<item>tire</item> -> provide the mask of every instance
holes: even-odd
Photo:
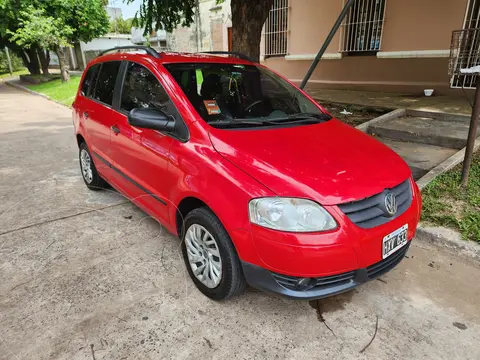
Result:
[[[108,185],[104,179],[100,177],[97,171],[90,152],[86,143],[84,142],[79,145],[79,160],[82,177],[88,189],[95,191],[105,189]],[[89,168],[85,168],[85,166],[89,166]]]
[[[246,282],[243,273],[240,261],[229,235],[215,214],[209,209],[205,207],[201,207],[193,210],[186,215],[182,232],[182,250],[183,256],[188,273],[198,289],[205,295],[210,298],[216,300],[225,300],[244,291],[246,287]],[[221,263],[221,275],[217,276],[218,284],[213,281],[208,281],[214,277],[209,277],[208,270],[206,282],[210,282],[209,287],[194,274],[193,265],[190,264],[190,260],[195,254],[192,250],[192,231],[204,229],[206,232],[201,233],[204,239],[207,231],[210,235],[215,243],[214,245],[207,237],[206,243],[209,244],[203,248],[203,253],[208,252],[209,256],[200,256],[204,261],[208,262],[208,257],[211,261],[210,266],[213,272],[218,275],[218,270],[215,272],[215,264]],[[197,269],[201,268],[203,262],[199,261]],[[220,256],[215,255],[217,249]]]

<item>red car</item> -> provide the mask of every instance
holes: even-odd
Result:
[[[91,190],[101,189],[108,183],[161,223],[167,230],[181,238],[184,259],[191,278],[200,291],[210,298],[221,300],[242,292],[247,284],[266,291],[301,299],[316,299],[340,293],[381,275],[395,267],[403,258],[415,233],[421,211],[421,197],[408,166],[395,152],[371,137],[333,118],[304,92],[276,73],[240,54],[196,54],[158,53],[147,46],[126,49],[116,48],[94,59],[85,70],[73,107],[73,117],[83,179]]]

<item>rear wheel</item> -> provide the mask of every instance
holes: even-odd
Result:
[[[203,294],[215,300],[223,300],[231,297],[244,291],[246,284],[239,259],[230,237],[219,220],[212,211],[205,207],[192,210],[185,218],[182,236],[182,250],[185,263],[190,276],[197,287]]]
[[[94,164],[88,147],[84,141],[79,147],[79,153],[80,167],[83,179],[86,185],[89,189],[94,191],[103,189],[107,187],[107,184],[105,180],[99,176]]]

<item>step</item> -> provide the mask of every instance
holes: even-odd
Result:
[[[462,149],[466,144],[466,140],[468,136],[469,121],[450,121],[421,117],[417,117],[405,116],[371,125],[368,129],[368,133],[373,134],[380,137],[403,141],[427,144],[457,149]]]
[[[441,147],[433,145],[399,141],[383,138],[377,138],[392,149],[404,159],[410,167],[412,171],[414,179],[417,180],[427,173],[429,171],[456,153],[456,149]]]

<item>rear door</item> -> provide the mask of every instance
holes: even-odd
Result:
[[[108,167],[107,163],[111,163],[110,138],[114,121],[112,117],[113,112],[112,108],[115,86],[120,69],[121,61],[111,61],[97,64],[98,68],[94,79],[93,88],[90,92],[89,96],[84,99],[83,110],[83,114],[87,137],[87,144],[94,158],[95,165],[100,172],[104,174]]]

